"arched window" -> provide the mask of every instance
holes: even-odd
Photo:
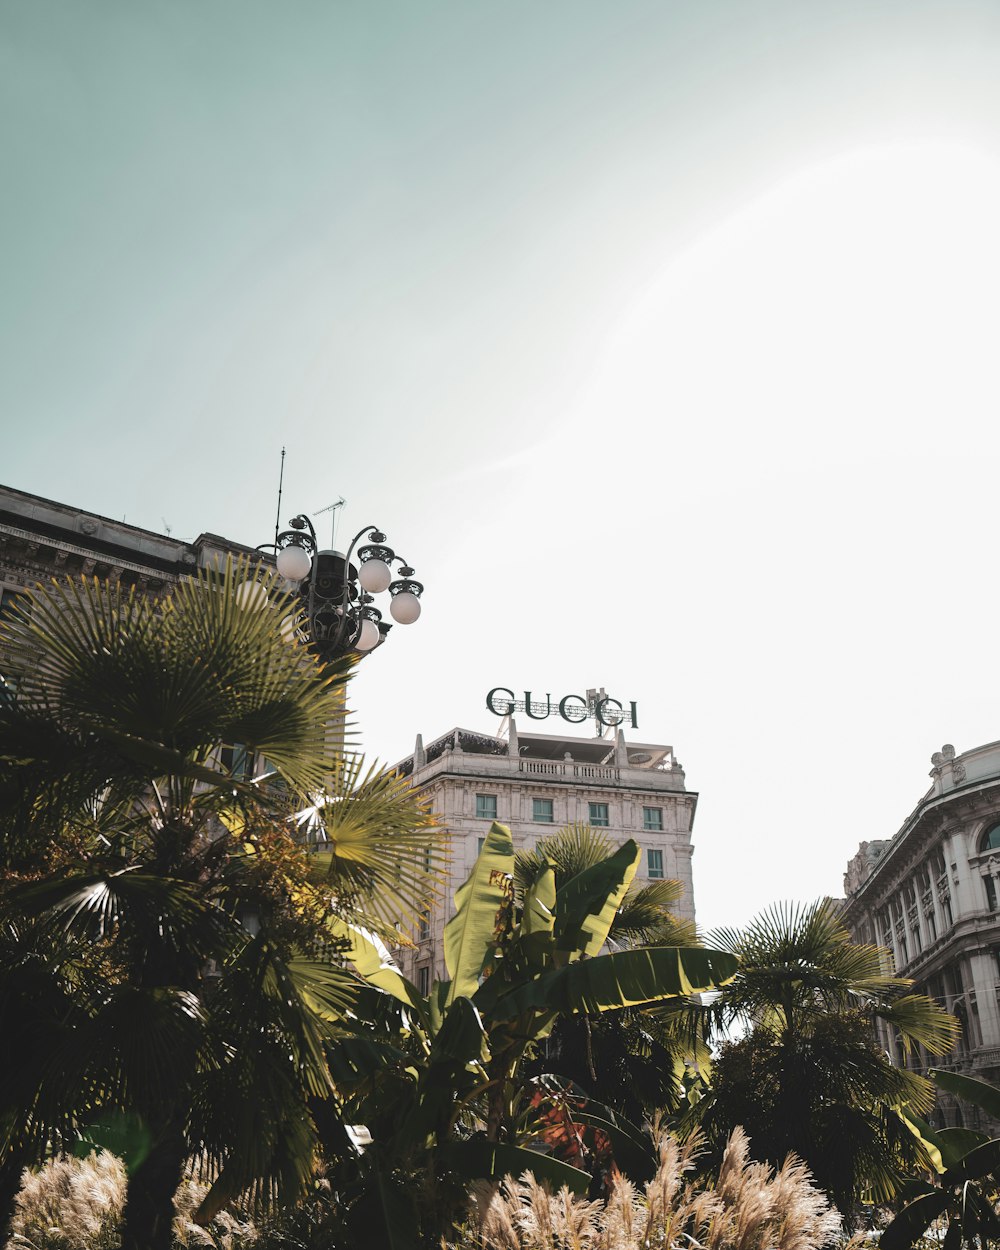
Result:
[[[980,844],[980,851],[1000,850],[1000,822],[997,822],[988,828],[982,836]]]

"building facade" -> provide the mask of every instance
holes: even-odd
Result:
[[[255,560],[267,559],[254,550],[215,535],[205,533],[189,543],[4,486],[0,486],[0,589],[4,602],[38,583],[67,574],[82,574],[137,586],[147,593],[161,593],[181,578],[231,555],[252,556]]]
[[[929,994],[960,1019],[963,1034],[954,1053],[940,1059],[919,1055],[910,1066],[947,1068],[1000,1084],[1000,746],[996,741],[958,755],[950,744],[932,756],[931,787],[892,839],[863,843],[845,872],[845,921],[855,940],[881,945],[891,951],[897,973],[913,979],[916,991]],[[942,1093],[936,1115],[937,1124],[980,1126],[979,1113]],[[881,1041],[897,1063],[904,1062],[895,1039],[884,1030]]]
[[[418,736],[414,753],[395,767],[421,791],[447,831],[451,855],[447,885],[439,905],[420,923],[415,948],[402,954],[407,974],[425,991],[435,979],[446,977],[442,937],[455,892],[470,872],[493,820],[511,828],[515,850],[530,849],[566,825],[583,824],[602,830],[615,845],[633,838],[643,851],[637,880],[675,879],[684,891],[675,911],[680,918],[694,920],[691,832],[698,795],[685,789],[685,776],[670,746],[627,742],[621,729],[614,738],[588,738],[519,732],[512,716],[506,720],[506,736],[493,736],[455,727],[425,747]]]
[[[161,595],[184,577],[222,561],[228,556],[270,560],[254,550],[213,534],[203,534],[190,543],[152,532],[5,486],[0,486],[0,614],[34,585],[69,575],[90,576],[136,588],[143,594]]]

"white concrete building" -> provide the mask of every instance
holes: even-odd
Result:
[[[863,843],[845,872],[845,921],[856,940],[884,945],[892,952],[897,972],[916,981],[916,989],[932,996],[960,1018],[964,1030],[957,1051],[941,1060],[924,1057],[912,1066],[948,1068],[1000,1083],[1000,822],[1000,741],[957,755],[949,744],[932,756],[931,787],[892,839]],[[941,1095],[937,1122],[977,1127],[977,1114]],[[893,1038],[884,1033],[882,1041],[897,1062],[903,1061]]]
[[[588,824],[604,831],[615,845],[633,838],[643,850],[638,879],[675,879],[681,883],[684,895],[675,910],[678,917],[694,920],[691,831],[698,795],[685,789],[685,776],[670,746],[626,741],[622,730],[613,738],[519,732],[512,717],[506,720],[507,734],[500,738],[456,727],[425,747],[418,736],[414,753],[395,767],[423,792],[449,835],[451,860],[445,899],[418,930],[416,950],[404,953],[403,964],[419,986],[426,989],[434,979],[445,976],[442,933],[455,892],[468,875],[493,819],[511,827],[515,849],[530,848],[568,824]]]

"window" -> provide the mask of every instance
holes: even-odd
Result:
[[[985,831],[980,842],[980,851],[986,851],[1000,849],[1000,823],[995,823]]]
[[[922,948],[922,945],[918,926],[913,926],[911,930],[911,934],[913,941],[914,953],[919,954]]]
[[[252,775],[253,757],[244,744],[237,743],[230,745],[225,745],[220,750],[220,766],[236,780],[248,780]]]
[[[944,895],[941,900],[941,904],[947,926],[950,927],[954,924],[951,904],[950,895]]]
[[[482,853],[483,848],[486,840],[484,836],[477,837],[477,856]]]
[[[589,825],[596,827],[609,827],[609,805],[606,803],[597,803],[591,802],[589,805]]]
[[[429,938],[429,911],[426,910],[420,914],[418,929],[418,941],[424,941]]]
[[[662,879],[664,876],[663,861],[663,853],[661,849],[647,849],[647,877],[651,879]]]
[[[5,616],[10,614],[11,610],[18,601],[27,598],[26,592],[16,590],[8,588],[0,589],[0,617]]]
[[[535,823],[554,823],[553,799],[532,798],[532,818]]]
[[[997,910],[997,895],[995,882],[992,875],[986,875],[984,879],[985,888],[987,903],[989,911],[994,912]]]
[[[476,794],[476,817],[479,819],[491,820],[496,820],[497,816],[497,796],[492,794]]]
[[[430,968],[427,966],[418,967],[418,989],[421,995],[425,997],[429,994],[430,986]]]
[[[643,829],[649,831],[663,831],[663,815],[662,808],[658,807],[643,806]]]
[[[931,913],[925,913],[925,922],[928,930],[930,941],[933,942],[936,938],[936,923],[934,915]]]

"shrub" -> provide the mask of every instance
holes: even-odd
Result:
[[[641,1250],[766,1250],[776,1246],[784,1250],[815,1250],[834,1243],[842,1223],[801,1162],[791,1156],[778,1170],[749,1160],[747,1135],[737,1127],[728,1141],[717,1180],[712,1188],[701,1188],[690,1178],[701,1143],[662,1136],[659,1145],[660,1164],[656,1175],[641,1193],[625,1177],[616,1178],[607,1202],[582,1200],[565,1188],[554,1194],[527,1172],[519,1182],[508,1176],[501,1186],[481,1185],[476,1188],[474,1216],[448,1250]]]
[[[82,1159],[55,1158],[39,1170],[25,1172],[6,1250],[119,1250],[121,1243],[120,1227],[126,1196],[126,1171],[121,1161],[108,1151],[102,1151]],[[209,1187],[190,1176],[183,1181],[174,1199],[176,1212],[173,1227],[173,1245],[179,1250],[202,1246],[220,1250],[242,1250],[255,1246],[259,1237],[253,1221],[229,1212],[220,1213],[206,1229],[194,1224],[191,1217]]]

